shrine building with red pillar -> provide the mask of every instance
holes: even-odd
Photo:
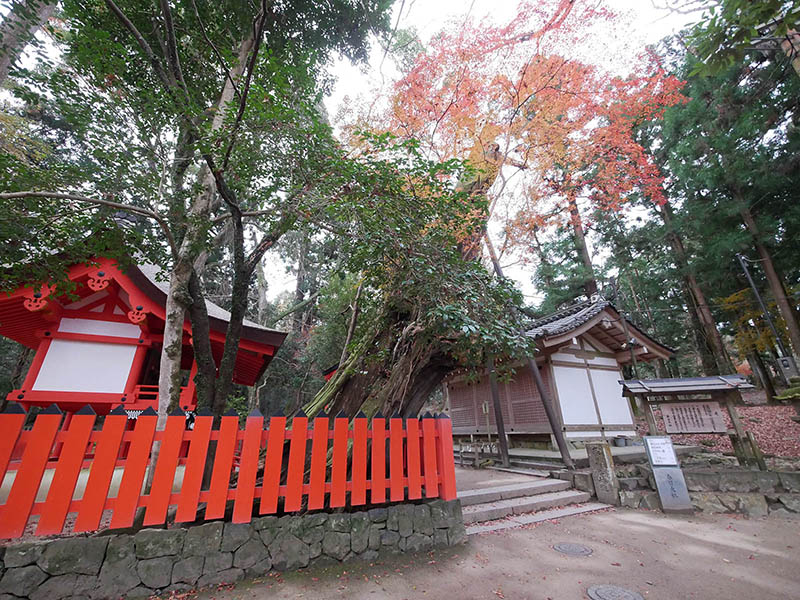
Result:
[[[158,381],[168,284],[158,278],[160,269],[152,265],[133,265],[122,271],[112,259],[100,258],[91,263],[73,265],[67,275],[75,285],[74,292],[59,295],[49,283],[21,288],[0,294],[0,334],[36,351],[22,386],[8,393],[8,401],[20,403],[24,408],[57,404],[61,410],[71,414],[88,404],[99,414],[106,414],[120,405],[132,418],[149,407],[158,408]],[[255,385],[286,337],[285,333],[268,329],[248,320],[244,320],[233,376],[234,383],[249,386]],[[187,318],[184,325],[181,367],[185,374],[180,396],[180,409],[193,411],[197,404],[194,380],[197,368],[191,341],[191,324]],[[212,353],[218,365],[221,360],[230,313],[207,301]]]

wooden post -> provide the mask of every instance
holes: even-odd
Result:
[[[736,433],[729,432],[729,436],[734,453],[737,458],[740,465],[743,466],[747,466],[748,462],[747,455],[744,449],[742,441]]]
[[[490,379],[490,386],[494,413],[497,430],[501,462],[504,467],[509,467],[509,463],[508,440],[506,435],[496,375],[493,357],[489,356],[487,359],[487,369]]]
[[[734,401],[731,394],[725,394],[725,403],[733,425],[739,447],[739,452],[737,452],[737,445],[731,437],[731,440],[737,457],[743,466],[752,462],[749,455],[750,454],[747,450],[746,434],[742,425],[735,407]]]
[[[527,363],[533,377],[535,384],[540,396],[544,410],[551,428],[553,436],[555,437],[562,459],[567,469],[571,470],[575,469],[574,464],[571,458],[567,444],[562,431],[560,418],[556,415],[551,402],[550,395],[544,384],[536,362],[534,358],[528,357]]]
[[[763,454],[760,449],[752,432],[748,431],[746,434],[753,454],[758,465],[761,471],[768,471],[767,466]]]
[[[654,415],[652,411],[652,405],[648,399],[644,396],[644,409],[646,421],[648,425],[649,433],[652,436],[658,436],[658,430],[656,422]]]

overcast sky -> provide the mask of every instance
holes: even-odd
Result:
[[[467,15],[478,21],[488,17],[499,24],[508,23],[516,13],[519,0],[396,0],[392,22],[396,23],[400,12],[399,29],[415,28],[424,44],[435,33],[454,23],[463,22]],[[618,39],[598,34],[603,38],[602,46],[608,49],[608,54],[597,58],[604,59],[604,66],[612,67],[612,61],[616,56],[618,66],[626,64],[626,57],[634,55],[647,45],[683,28],[693,17],[655,8],[651,0],[608,0],[608,5],[619,14],[621,20],[626,23],[627,37]],[[333,115],[345,95],[355,96],[391,79],[394,69],[390,59],[383,60],[383,50],[376,44],[373,49],[369,68],[354,66],[344,60],[337,62],[334,73],[337,78],[337,83],[333,93],[325,103]],[[656,5],[663,5],[667,0],[656,0]]]

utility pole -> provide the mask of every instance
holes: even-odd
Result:
[[[779,361],[784,378],[788,384],[789,377],[798,376],[798,370],[792,353],[787,351],[784,345],[777,329],[747,267],[747,262],[752,262],[741,254],[737,252],[736,256],[742,268],[767,322],[775,338],[780,355]]]

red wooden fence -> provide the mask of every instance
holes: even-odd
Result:
[[[40,515],[34,531],[38,535],[63,533],[67,514],[75,513],[73,533],[98,530],[104,511],[111,511],[110,528],[131,527],[137,508],[145,507],[144,525],[164,524],[169,506],[176,506],[175,522],[195,521],[199,503],[205,503],[204,520],[223,518],[228,501],[233,501],[232,522],[249,522],[253,515],[276,513],[283,498],[283,512],[321,509],[327,507],[357,506],[371,504],[436,497],[448,500],[456,498],[451,421],[443,415],[413,419],[375,417],[370,421],[362,414],[355,418],[319,416],[311,421],[304,415],[295,416],[288,428],[286,416],[274,416],[266,420],[260,413],[250,414],[242,430],[237,415],[222,416],[220,428],[212,429],[212,416],[197,416],[192,430],[186,430],[184,414],[169,415],[164,431],[156,431],[156,413],[150,409],[139,416],[131,430],[124,411],[118,410],[106,416],[101,429],[95,429],[96,414],[88,407],[73,415],[68,427],[62,427],[62,414],[55,405],[38,414],[31,429],[23,429],[27,414],[16,404],[0,415],[0,482],[5,480],[0,497],[8,495],[0,507],[0,538],[21,537],[31,516]],[[141,493],[155,442],[161,442],[149,493]],[[208,486],[201,485],[210,441],[217,441],[213,468]],[[81,470],[88,468],[88,478],[81,498],[73,499]],[[122,471],[115,497],[109,494],[116,468]],[[260,456],[265,448],[263,475],[260,482]],[[58,445],[58,459],[51,460],[51,450]],[[284,461],[284,445],[288,442],[288,459]],[[188,451],[182,459],[183,444],[188,442]],[[41,485],[44,500],[36,501]],[[231,485],[231,473],[237,473],[236,483]],[[53,476],[49,487],[41,480]]]

